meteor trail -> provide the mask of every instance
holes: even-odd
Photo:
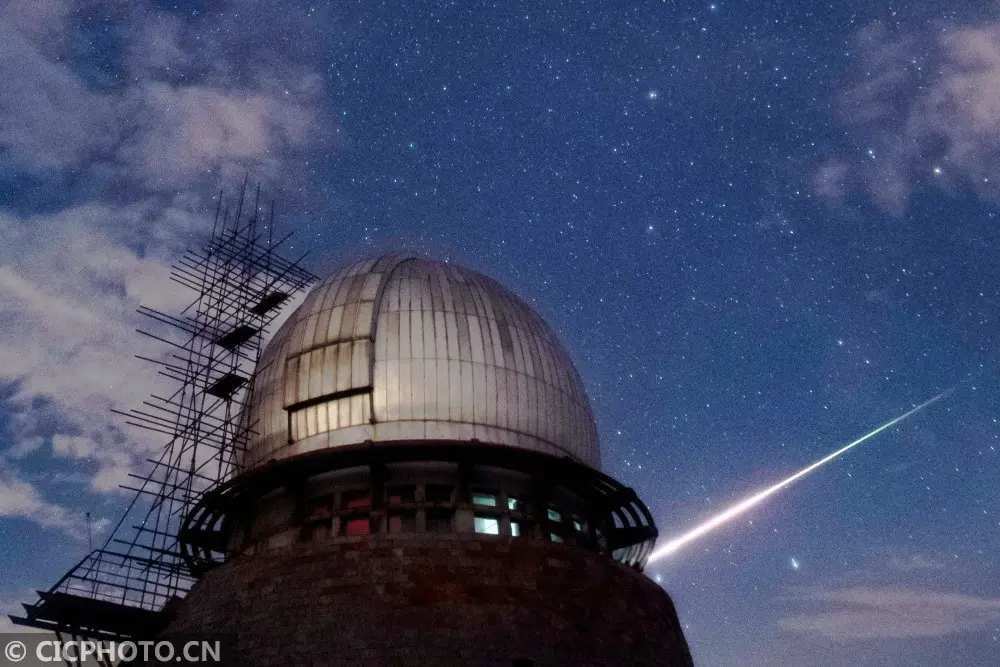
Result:
[[[843,454],[854,447],[950,394],[955,389],[953,387],[921,404],[819,460],[787,478],[745,499],[688,532],[655,549],[649,557],[648,562],[653,562],[673,553],[686,544],[718,527],[762,502],[767,498],[810,472]]]

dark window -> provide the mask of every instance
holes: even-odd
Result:
[[[369,490],[365,489],[361,490],[345,491],[342,494],[342,509],[354,509],[367,508],[371,505]]]
[[[532,525],[530,522],[524,521],[511,521],[511,536],[516,537],[529,537],[531,533]]]
[[[427,532],[443,533],[452,531],[453,518],[454,512],[450,510],[428,509],[426,519],[426,528]]]
[[[398,505],[405,503],[412,503],[415,499],[415,485],[403,485],[401,486],[391,486],[387,487],[387,502],[389,506]]]
[[[389,514],[388,521],[388,532],[393,533],[416,532],[416,514],[414,510],[407,512],[393,512]]]
[[[324,523],[322,524],[305,524],[300,531],[300,541],[306,542],[310,541],[323,539],[329,536],[330,532],[330,528],[329,524]]]
[[[433,484],[427,484],[425,490],[425,495],[427,502],[436,503],[450,503],[452,499],[452,492],[453,488],[451,485]]]
[[[365,517],[349,518],[343,519],[342,535],[365,535],[370,533],[369,519],[366,515]]]
[[[333,504],[333,496],[329,495],[310,499],[308,505],[308,518],[312,520],[322,519],[330,517]]]

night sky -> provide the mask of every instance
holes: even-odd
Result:
[[[131,357],[155,349],[134,332],[138,303],[174,310],[188,298],[165,279],[170,262],[209,231],[218,188],[236,189],[246,173],[276,199],[282,230],[295,230],[293,254],[308,250],[307,267],[319,274],[361,256],[401,247],[488,273],[524,297],[559,333],[583,376],[599,423],[604,469],[637,490],[658,520],[661,543],[952,386],[956,392],[646,570],[672,594],[697,665],[992,665],[1000,652],[1000,368],[996,342],[1000,310],[1000,7],[992,2],[669,3],[471,2],[217,2],[2,0],[0,12],[0,612],[17,612],[87,552],[86,510],[100,540],[129,498],[116,489],[162,441],[129,431],[109,408],[129,409],[159,386],[153,368]]]

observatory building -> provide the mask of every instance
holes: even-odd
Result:
[[[243,418],[252,432],[234,477],[205,494],[180,531],[185,557],[201,576],[174,614],[166,633],[215,632],[234,635],[241,665],[690,665],[690,656],[670,597],[640,572],[658,534],[648,510],[632,490],[601,472],[597,430],[580,377],[553,331],[524,302],[489,277],[447,263],[399,255],[388,255],[345,267],[317,285],[266,346],[258,362],[251,402]]]

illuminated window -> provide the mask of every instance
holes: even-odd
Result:
[[[366,515],[365,517],[348,518],[344,518],[342,532],[343,535],[366,535],[370,533],[369,519]]]
[[[554,533],[550,533],[550,539],[552,542],[559,543],[563,543],[564,539],[560,536]]]
[[[482,506],[495,507],[497,506],[497,497],[495,493],[484,491],[473,491],[472,496],[472,500],[473,504]]]
[[[415,485],[403,485],[401,486],[393,486],[387,487],[387,502],[390,506],[414,502],[415,498]]]
[[[426,516],[426,528],[427,532],[443,533],[452,531],[453,517],[454,511],[445,509],[428,509]]]
[[[550,507],[547,512],[548,519],[554,522],[558,522],[562,520],[561,514],[555,510]]]
[[[510,525],[511,525],[511,535],[514,537],[518,537],[522,535],[521,524],[517,522],[512,521]]]
[[[435,484],[427,484],[425,488],[425,496],[427,502],[436,503],[449,503],[452,499],[452,493],[453,487],[449,485]]]
[[[481,534],[499,535],[499,520],[493,517],[476,514],[474,520],[475,532]]]
[[[574,529],[578,532],[585,532],[585,530],[584,525],[579,521],[575,520],[572,522]]]
[[[507,502],[508,507],[509,511],[522,512],[526,511],[525,503],[521,500],[517,498],[513,497],[508,497]]]
[[[414,510],[409,512],[394,512],[389,514],[388,521],[388,532],[393,533],[416,532],[416,514]]]

